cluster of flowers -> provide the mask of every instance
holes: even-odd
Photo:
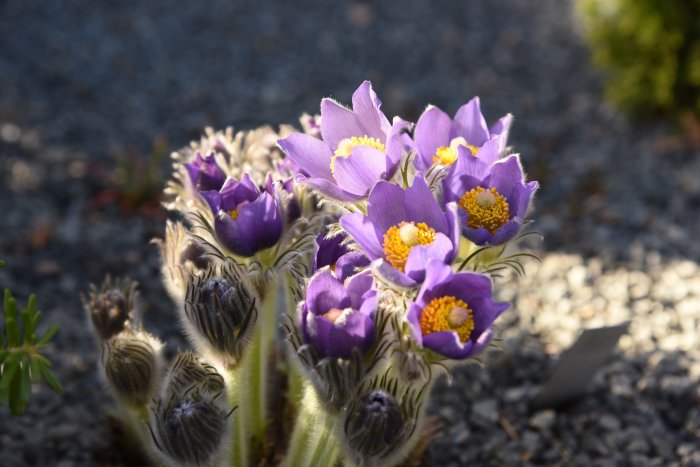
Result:
[[[487,127],[477,97],[461,107],[453,118],[435,106],[428,106],[415,126],[397,117],[390,123],[368,81],[353,93],[351,110],[330,99],[322,99],[320,116],[302,116],[303,133],[283,125],[277,133],[268,127],[242,133],[207,131],[202,140],[174,154],[174,176],[167,188],[167,208],[182,215],[178,222],[169,222],[161,246],[165,283],[180,312],[181,322],[198,354],[180,353],[164,379],[143,385],[129,401],[132,418],[146,420],[149,431],[140,430],[160,459],[172,465],[251,464],[273,459],[286,448],[285,465],[393,465],[407,455],[420,437],[424,406],[437,374],[473,357],[491,343],[494,321],[510,305],[492,299],[492,278],[507,266],[522,271],[519,259],[528,254],[516,248],[538,182],[526,182],[518,155],[508,154],[507,137],[512,118],[509,114]],[[115,292],[105,285],[84,302],[91,315],[107,317],[96,329],[122,327],[128,312],[104,311],[104,297]],[[115,381],[139,379],[103,359],[106,378],[119,397],[122,391]],[[289,410],[273,412],[272,406],[285,397]],[[289,414],[294,414],[293,429],[285,431]],[[290,440],[279,439],[290,430]]]

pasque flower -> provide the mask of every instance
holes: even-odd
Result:
[[[237,255],[248,257],[263,249],[273,246],[280,238],[283,228],[283,222],[278,199],[273,194],[266,191],[262,191],[252,181],[247,173],[238,181],[232,178],[228,178],[219,191],[214,190],[202,192],[202,196],[206,199],[215,217],[215,233],[221,244]]]
[[[198,191],[220,190],[226,179],[226,175],[216,162],[214,153],[213,152],[203,158],[200,152],[197,152],[193,162],[184,164],[194,188]]]
[[[321,100],[321,139],[302,133],[296,133],[277,142],[300,170],[295,179],[299,182],[311,186],[330,198],[342,201],[354,201],[365,198],[376,181],[390,179],[395,172],[402,155],[402,132],[409,127],[409,123],[397,118],[392,125],[380,109],[381,102],[368,81],[364,81],[352,96],[353,107],[352,111],[329,98]]]
[[[479,158],[490,164],[496,160],[505,147],[512,118],[510,114],[505,115],[492,126],[488,128],[480,109],[480,99],[475,97],[460,108],[453,119],[438,107],[429,106],[419,118],[414,131],[414,146],[418,154],[413,162],[419,170],[426,170],[434,164],[451,165],[457,158],[458,153],[462,152]],[[481,154],[482,146],[494,146],[495,152]]]
[[[306,299],[301,308],[300,320],[303,340],[314,348],[320,357],[349,358],[356,348],[361,353],[366,352],[373,343],[376,336],[374,316],[377,305],[377,292],[372,289],[372,277],[369,271],[358,274],[347,280],[345,284],[326,269],[318,272],[311,279],[306,290]]]
[[[403,286],[412,286],[422,281],[425,274],[425,266],[429,259],[437,259],[449,265],[453,260],[458,249],[460,235],[455,204],[448,204],[444,213],[440,207],[422,174],[418,173],[411,187],[405,190],[398,186],[387,182],[378,182],[372,190],[369,196],[367,217],[357,212],[341,216],[340,224],[360,246],[370,259],[376,260],[380,274],[397,284]]]
[[[511,305],[504,302],[495,302],[492,298],[491,280],[486,276],[469,272],[453,273],[450,267],[438,261],[432,260],[427,266],[425,279],[415,301],[410,304],[407,317],[414,340],[421,346],[447,358],[461,360],[477,353],[489,343],[492,336],[492,325],[496,318]]]
[[[366,255],[360,251],[352,251],[342,243],[348,238],[343,234],[328,238],[321,233],[316,239],[316,244],[314,257],[312,267],[314,272],[324,267],[328,266],[334,273],[338,279],[342,281],[358,272],[358,268],[369,266],[370,262]]]
[[[443,182],[444,202],[457,202],[459,206],[458,212],[464,236],[478,245],[500,245],[510,240],[517,234],[521,227],[532,197],[539,185],[536,181],[526,183],[518,157],[513,155],[490,166],[486,162],[461,153],[457,161],[451,168]]]

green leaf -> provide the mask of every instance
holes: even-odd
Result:
[[[26,353],[22,361],[22,366],[20,370],[20,389],[19,393],[21,401],[25,404],[28,402],[31,394],[31,390],[30,371],[29,364],[30,358]]]
[[[19,345],[19,328],[17,322],[17,310],[16,303],[9,289],[5,289],[4,300],[5,324],[7,331],[8,347],[15,347]]]
[[[40,369],[41,365],[36,357],[38,355],[32,355],[29,360],[30,371],[30,375],[32,382],[37,383],[41,380],[41,373]]]
[[[12,381],[9,388],[9,404],[12,415],[20,415],[24,412],[24,408],[25,404],[22,400],[21,393],[21,375],[17,375]]]
[[[59,328],[57,325],[53,324],[37,343],[37,346],[40,347],[46,345],[51,339],[59,330]]]
[[[4,266],[6,264],[4,260],[0,259],[0,267]]]
[[[38,322],[42,314],[41,311],[37,310],[33,315],[31,321],[31,327],[32,333],[35,333],[37,328]]]
[[[24,344],[31,344],[33,341],[33,331],[31,327],[31,320],[32,316],[36,303],[36,298],[33,293],[29,298],[28,304],[21,312],[21,316],[23,325],[24,335]]]
[[[59,395],[63,394],[63,389],[61,385],[55,377],[47,367],[41,365],[41,371],[42,375],[51,389]]]
[[[9,389],[13,379],[16,373],[19,369],[19,363],[18,359],[17,354],[11,354],[9,358],[6,361],[3,366],[2,376],[0,378],[0,390],[6,391]]]

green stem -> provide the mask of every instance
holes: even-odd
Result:
[[[323,408],[319,405],[315,391],[308,383],[305,387],[300,412],[296,420],[284,465],[288,467],[312,467],[322,465],[333,466],[338,458],[339,449],[335,435],[335,419],[327,414]]]
[[[232,406],[239,406],[233,416],[233,422],[232,433],[233,437],[232,444],[232,465],[240,467],[246,467],[250,464],[249,445],[250,441],[249,430],[247,425],[248,417],[247,413],[251,409],[247,401],[241,399],[245,392],[246,384],[240,379],[241,375],[240,368],[235,368],[232,372],[233,387],[229,394],[229,399]]]

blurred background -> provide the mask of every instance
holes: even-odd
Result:
[[[436,398],[430,410],[441,430],[420,463],[451,465],[700,465],[700,351],[696,342],[700,319],[700,161],[695,64],[700,12],[697,2],[676,0],[673,11],[654,11],[653,2],[637,2],[640,11],[619,16],[631,3],[560,0],[319,2],[300,1],[112,2],[0,0],[0,257],[9,263],[0,272],[0,286],[11,288],[22,304],[33,291],[48,323],[62,326],[48,352],[66,392],[60,397],[37,385],[24,417],[12,417],[0,407],[0,465],[138,465],[109,419],[110,398],[97,378],[97,354],[78,295],[109,272],[139,280],[146,309],[146,326],[167,341],[169,353],[186,345],[173,318],[176,314],[160,283],[158,251],[148,240],[163,234],[166,215],[158,200],[169,173],[169,153],[199,137],[205,127],[247,129],[264,124],[297,123],[301,112],[318,113],[320,97],[331,96],[346,104],[363,79],[371,80],[386,113],[415,121],[429,102],[450,113],[477,94],[489,124],[510,111],[515,117],[509,142],[521,156],[530,178],[541,181],[533,216],[535,229],[543,233],[542,264],[528,264],[528,277],[500,284],[501,298],[515,301],[501,328],[502,350],[486,358],[487,368],[466,368]],[[614,324],[630,319],[633,323],[613,359],[597,374],[588,397],[564,409],[532,412],[525,402],[583,327]],[[626,78],[625,66],[634,56],[659,57]],[[634,49],[637,39],[647,49]]]

